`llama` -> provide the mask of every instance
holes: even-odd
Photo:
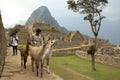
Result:
[[[43,59],[47,61],[46,62],[47,72],[50,73],[49,66],[50,59],[52,55],[53,45],[55,44],[56,40],[49,40],[49,41],[44,53],[45,55],[45,59]]]
[[[43,68],[43,63],[42,58],[44,51],[44,50],[46,46],[46,44],[40,46],[39,47],[37,46],[32,46],[30,50],[31,61],[32,69],[33,73],[34,71],[34,61],[36,65],[36,72],[38,77],[39,71],[38,73],[39,66],[40,61],[41,63],[41,78],[42,76],[43,72],[42,74],[43,70],[42,72]]]
[[[28,40],[26,46],[21,46],[19,50],[20,50],[21,58],[21,69],[23,66],[24,63],[24,69],[26,69],[26,64],[29,53],[29,43]]]
[[[38,72],[39,67],[39,63],[41,63],[41,77],[43,77],[43,67],[44,63],[43,62],[46,58],[47,62],[48,66],[49,65],[49,61],[47,60],[49,60],[48,55],[49,57],[52,50],[52,47],[55,42],[55,40],[49,40],[48,43],[42,45],[38,47],[36,46],[37,47],[32,47],[30,50],[31,60],[32,66],[32,70],[34,73],[34,61],[36,64],[36,72],[38,77],[39,73],[39,70]]]

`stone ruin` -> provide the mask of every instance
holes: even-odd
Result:
[[[110,41],[100,38],[98,38],[97,41],[97,47],[100,48],[104,46],[109,46],[114,47],[116,46],[110,43],[108,42]],[[88,44],[94,44],[94,38],[85,38],[83,43],[87,45]]]
[[[111,42],[110,44],[108,40],[100,39],[98,39],[98,49],[95,55],[95,59],[96,61],[104,64],[108,64],[114,66],[120,67],[120,48],[116,47],[116,45],[112,45]],[[88,51],[89,47],[83,47],[85,48],[81,48],[81,49],[76,51],[76,54],[81,57],[87,59],[91,60],[90,54],[89,56],[87,53],[87,49]],[[85,43],[87,42],[87,44],[93,44],[94,39],[93,41],[93,39],[88,39]]]
[[[5,34],[5,30],[3,26],[1,14],[1,11],[0,14],[0,76],[1,76],[3,69],[5,61],[5,56],[7,52],[7,47]]]
[[[78,31],[71,31],[69,32],[68,32],[64,38],[64,41],[70,42],[75,41],[79,41],[83,42],[84,38],[80,32]]]
[[[107,56],[119,57],[120,59],[120,49],[114,47],[106,46],[107,47],[103,47],[99,49],[98,49],[97,53],[102,55]]]

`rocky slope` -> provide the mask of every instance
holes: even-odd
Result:
[[[55,26],[59,29],[59,31],[63,32],[67,32],[67,28],[66,30],[65,28],[60,26],[53,16],[51,14],[48,8],[44,6],[42,6],[32,12],[31,16],[29,18],[26,22],[25,24],[28,25],[26,24],[37,23],[35,22],[40,23],[44,23],[49,24]]]

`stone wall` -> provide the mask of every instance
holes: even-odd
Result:
[[[75,55],[75,52],[76,50],[69,49],[69,50],[56,51],[53,51],[53,55],[56,56],[66,56],[71,55]]]
[[[30,39],[30,37],[27,29],[24,29],[20,30],[17,34],[19,38],[19,44],[26,44],[28,39]]]
[[[100,48],[104,46],[109,46],[114,47],[117,46],[110,43],[109,42],[109,41],[104,39],[98,38],[97,41],[97,47]],[[83,43],[87,45],[88,44],[94,44],[94,38],[85,38]]]
[[[83,42],[84,38],[80,32],[78,31],[71,31],[67,33],[64,38],[64,41],[70,42],[73,41],[78,41]]]
[[[105,55],[106,56],[119,57],[120,59],[120,49],[116,47],[115,47],[105,46],[107,47],[103,47],[99,49],[98,48],[97,54]]]
[[[65,41],[58,40],[55,44],[55,49],[67,48],[72,47],[76,47],[82,45],[82,42],[78,41],[65,42]]]
[[[98,62],[105,64],[111,65],[114,66],[120,67],[120,58],[119,57],[107,56],[99,54],[96,53],[95,57],[95,61]],[[85,52],[78,50],[77,50],[75,54],[83,58],[90,60],[91,58],[92,57]]]
[[[0,14],[0,76],[1,76],[3,68],[5,61],[5,56],[7,52],[7,46],[6,41],[5,32],[2,21],[1,16]]]

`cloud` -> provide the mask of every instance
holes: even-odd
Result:
[[[4,23],[6,23],[10,25],[11,24],[11,22],[14,22],[14,21],[18,20],[19,17],[17,15],[19,13],[19,10],[15,9],[20,6],[17,6],[17,4],[16,3],[9,0],[2,0],[0,1],[1,3],[0,3],[0,9],[1,9],[2,16]],[[15,7],[16,7],[16,8]]]
[[[33,10],[38,7],[40,3],[38,3],[42,0],[0,0],[0,7],[2,15],[3,21],[5,27],[9,25],[13,24],[21,20],[26,20],[30,15]]]
[[[68,22],[63,20],[68,20],[67,18],[71,19],[71,21],[72,23],[72,19],[78,18],[79,16],[80,20],[83,20],[82,15],[72,12],[74,11],[68,10],[66,1],[68,0],[0,0],[0,7],[2,14],[3,20],[5,24],[5,26],[7,26],[17,22],[20,20],[26,20],[34,10],[43,5],[48,7],[53,17],[54,15],[55,19],[63,25],[66,25]],[[109,0],[109,4],[108,5],[104,10],[103,12],[105,16],[106,16],[109,21],[115,21],[120,20],[120,10],[118,9],[119,7],[120,0]],[[65,22],[66,22],[65,24],[64,22]],[[77,22],[76,24],[78,24]]]
[[[120,3],[119,5],[120,1],[120,0],[114,0],[116,1],[112,0],[109,0],[109,2],[107,6],[105,8],[103,12],[103,13],[107,18],[109,21],[116,21],[120,20],[120,14],[119,16],[120,12],[120,8],[119,10]]]

